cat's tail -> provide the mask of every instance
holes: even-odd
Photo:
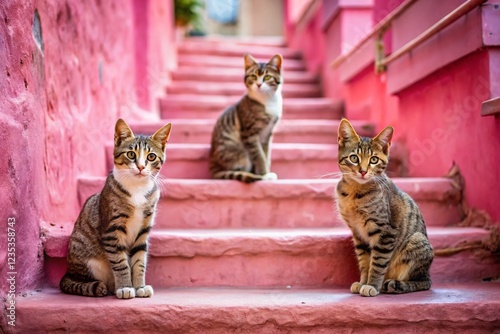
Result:
[[[382,292],[387,293],[394,294],[414,292],[418,291],[427,290],[431,289],[431,280],[414,281],[410,281],[390,280],[385,281],[382,288]]]
[[[242,171],[222,171],[214,174],[213,177],[215,179],[229,179],[241,181],[247,183],[251,183],[257,181],[259,181],[265,179],[264,175],[258,175],[253,173]]]
[[[108,293],[105,283],[96,280],[92,281],[88,281],[80,280],[67,273],[63,277],[60,282],[60,288],[62,292],[69,294],[86,296],[95,297],[99,297],[106,296]]]

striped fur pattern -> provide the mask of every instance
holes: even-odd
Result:
[[[165,160],[165,147],[171,131],[171,124],[167,124],[151,136],[135,136],[124,120],[118,119],[115,128],[114,169],[109,175],[101,192],[90,197],[85,203],[75,224],[70,240],[67,271],[60,283],[60,290],[69,294],[98,297],[114,294],[121,299],[140,297],[151,297],[154,289],[145,283],[145,274],[147,262],[148,236],[154,221],[155,211],[160,194],[156,178]]]
[[[226,109],[217,121],[212,134],[210,154],[210,173],[214,179],[234,179],[248,183],[260,180],[277,180],[277,175],[271,172],[271,147],[273,131],[282,114],[282,97],[281,93],[282,79],[281,71],[282,63],[282,55],[274,55],[268,63],[259,63],[252,56],[247,54],[244,58],[245,68],[245,74],[244,81],[247,88],[247,93],[237,104]]]
[[[429,272],[433,257],[433,250],[427,236],[425,222],[417,205],[411,197],[399,189],[385,174],[389,156],[389,150],[393,132],[393,127],[384,128],[375,138],[359,137],[348,121],[344,118],[340,123],[338,132],[339,154],[339,165],[342,175],[336,190],[336,196],[339,213],[351,230],[361,275],[359,282],[352,283],[351,292],[366,296],[375,296],[381,293],[404,293],[430,289],[431,281]]]

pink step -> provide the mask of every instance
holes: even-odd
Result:
[[[168,120],[181,118],[206,119],[208,118],[213,119],[219,117],[222,112],[228,107],[239,101],[241,97],[232,96],[232,97],[186,94],[181,95],[170,95],[159,100],[161,113],[161,117]],[[323,119],[338,120],[343,116],[344,110],[344,104],[340,101],[336,101],[326,98],[286,98],[283,102],[283,119]]]
[[[210,82],[184,81],[177,81],[171,83],[167,88],[167,94],[171,95],[174,94],[191,94],[208,95],[231,96],[236,96],[240,97],[247,92],[243,82],[238,83]],[[321,91],[318,84],[298,84],[288,83],[283,86],[282,94],[284,98],[308,98],[321,97]]]
[[[239,68],[244,74],[244,62],[243,58],[244,52],[235,56],[224,56],[206,55],[200,56],[188,54],[180,54],[178,60],[178,65],[183,67],[202,68]],[[295,59],[285,59],[283,61],[283,67],[284,73],[291,71],[305,71],[306,69],[305,63],[301,60]],[[272,56],[260,59],[256,59],[257,61],[267,62]]]
[[[196,180],[168,179],[163,181],[162,196],[158,205],[158,214],[155,225],[159,228],[187,229],[236,228],[300,228],[341,227],[345,226],[337,214],[333,194],[339,179],[293,180],[263,181],[252,184],[244,184],[238,181],[226,180]],[[421,210],[428,226],[450,226],[462,220],[458,207],[460,194],[449,178],[401,178],[394,180],[398,186],[416,200]],[[85,177],[78,180],[78,194],[81,204],[91,195],[101,191],[105,181],[105,177]]]
[[[366,298],[351,294],[345,289],[253,289],[221,288],[184,288],[156,289],[153,298],[118,300],[112,296],[96,299],[78,296],[64,295],[55,289],[49,288],[17,298],[16,327],[8,328],[16,333],[47,333],[58,332],[81,333],[166,333],[205,334],[238,333],[244,334],[267,333],[383,333],[391,334],[431,332],[436,333],[496,333],[500,320],[500,291],[498,283],[462,283],[458,284],[436,284],[432,290],[402,295],[382,295],[372,298]]]
[[[274,134],[273,143],[314,143],[333,144],[337,143],[337,132],[339,120],[302,120],[284,119],[279,122]],[[215,119],[177,119],[173,121],[173,131],[169,140],[169,144],[206,143],[210,143],[212,131],[215,123]],[[165,123],[165,121],[158,122],[132,123],[130,125],[134,133],[141,134],[151,135]],[[369,136],[374,134],[374,124],[364,121],[351,121],[358,134],[365,136]]]
[[[243,84],[243,76],[242,69],[238,68],[204,68],[178,67],[171,75],[174,82],[181,81],[191,81],[214,82],[229,82],[237,84]],[[284,75],[286,85],[300,83],[298,84],[313,83],[318,83],[318,76],[315,74],[307,72],[286,72]]]
[[[211,36],[197,37],[190,37],[186,39],[181,43],[186,44],[194,44],[198,43],[211,44],[236,45],[251,46],[283,47],[286,47],[286,38],[279,36],[223,36],[209,35]]]
[[[338,172],[337,159],[337,145],[326,144],[273,143],[271,171],[275,172],[280,179],[292,179],[319,178],[333,172]],[[167,166],[161,170],[162,175],[168,178],[195,179],[207,179],[211,178],[209,171],[209,156],[210,144],[176,144],[172,143],[167,145],[166,153],[167,155]],[[111,143],[106,146],[106,152],[108,159],[108,171],[113,168],[113,157],[112,153],[113,147]]]
[[[309,287],[341,286],[346,288],[359,278],[350,232],[347,228],[299,229],[249,229],[211,230],[177,230],[161,229],[155,226],[150,236],[150,247],[147,276],[149,284],[159,287],[198,286]],[[431,268],[431,275],[433,282],[458,282],[477,281],[500,274],[500,269],[495,263],[492,257],[482,258],[472,252],[464,252],[448,257],[436,257]],[[62,228],[55,226],[44,229],[46,262],[49,283],[56,288],[65,270],[65,260],[72,225],[68,224]],[[455,246],[465,241],[471,242],[480,241],[489,235],[486,230],[477,228],[429,228],[428,229],[429,240],[436,250]]]
[[[179,60],[186,55],[193,55],[200,58],[207,56],[214,56],[241,57],[246,53],[250,53],[254,58],[268,60],[275,54],[281,54],[283,58],[296,59],[300,59],[301,55],[300,52],[284,47],[272,46],[246,45],[239,45],[223,43],[199,43],[192,41],[188,42],[178,44]]]

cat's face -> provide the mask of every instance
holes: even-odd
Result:
[[[339,123],[338,136],[338,142],[339,146],[338,161],[340,170],[344,176],[352,179],[361,184],[371,181],[384,173],[389,159],[389,150],[394,130],[393,127],[387,127],[379,133],[376,137],[372,138],[360,137],[355,131],[351,124],[345,118]]]
[[[114,163],[115,167],[114,171],[116,179],[121,179],[128,182],[147,182],[156,178],[165,160],[165,149],[171,130],[171,125],[170,123],[161,128],[152,136],[135,135],[123,120],[119,119],[116,124],[115,128],[114,151]]]
[[[272,57],[268,63],[258,63],[251,55],[247,54],[244,56],[245,66],[245,85],[250,92],[268,95],[272,95],[278,91],[282,81],[281,71],[282,59],[281,55],[278,54]]]

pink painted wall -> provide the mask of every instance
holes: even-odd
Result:
[[[132,0],[83,1],[61,0],[7,0],[0,3],[0,92],[0,129],[3,139],[4,158],[0,163],[0,183],[1,187],[0,236],[0,277],[6,277],[6,250],[4,246],[8,217],[16,218],[17,291],[37,287],[42,280],[43,254],[40,221],[61,224],[74,222],[79,212],[76,184],[79,175],[107,175],[104,144],[112,140],[116,118],[130,119],[142,117],[136,106],[138,88],[134,79],[135,67],[155,59],[152,68],[166,69],[168,63],[159,60],[167,48],[163,45],[151,49],[146,59],[135,59],[134,8]],[[151,10],[163,10],[163,14],[149,16],[147,35],[150,39],[153,29],[157,38],[164,37],[156,23],[164,19],[162,26],[170,24],[171,5],[151,0]],[[43,53],[36,45],[32,30],[35,10],[39,11],[43,40]],[[0,291],[5,292],[6,280],[1,280]]]
[[[302,15],[290,23],[288,31],[290,38],[288,42],[289,47],[301,51],[305,60],[308,71],[319,74],[325,57],[325,37],[322,29],[323,17],[322,5],[320,4],[313,10],[309,10],[306,21]],[[301,7],[302,10],[308,10],[307,6],[304,8]]]
[[[500,179],[498,168],[500,164],[500,118],[480,116],[481,102],[490,98],[489,60],[489,51],[482,50],[468,56],[436,72],[430,76],[400,93],[400,120],[396,125],[396,131],[406,140],[410,153],[409,167],[411,176],[427,176],[444,175],[453,163],[457,163],[466,180],[466,198],[473,207],[485,210],[498,222],[500,218],[500,208],[498,204]]]
[[[285,2],[288,15],[286,22],[287,39],[289,46],[302,52],[309,71],[320,75],[325,96],[337,99],[344,99],[343,85],[339,77],[339,73],[331,69],[330,64],[334,59],[354,46],[372,28],[372,9],[373,1],[369,0],[347,1],[320,1],[315,5],[305,6],[303,2],[289,1]],[[298,10],[302,11],[302,15],[297,14]]]
[[[175,31],[173,23],[173,1],[155,0],[133,0],[134,24],[135,60],[135,79],[137,102],[138,106],[142,109],[140,113],[135,113],[137,118],[159,118],[159,106],[157,102],[157,97],[165,95],[165,87],[170,80],[170,72],[176,68],[177,60],[177,50],[175,44]],[[144,110],[149,113],[144,115]]]
[[[38,194],[45,191],[46,179],[44,168],[45,162],[45,116],[40,110],[46,107],[45,93],[42,89],[45,81],[41,56],[35,46],[31,34],[31,30],[34,8],[22,2],[4,2],[0,4],[0,127],[3,153],[0,162],[0,241],[0,298],[8,292],[7,272],[17,271],[15,286],[17,290],[25,288],[41,278],[43,251],[39,237],[39,221],[44,204],[43,197]],[[9,218],[15,219],[16,259],[15,268],[7,268],[7,230]]]

